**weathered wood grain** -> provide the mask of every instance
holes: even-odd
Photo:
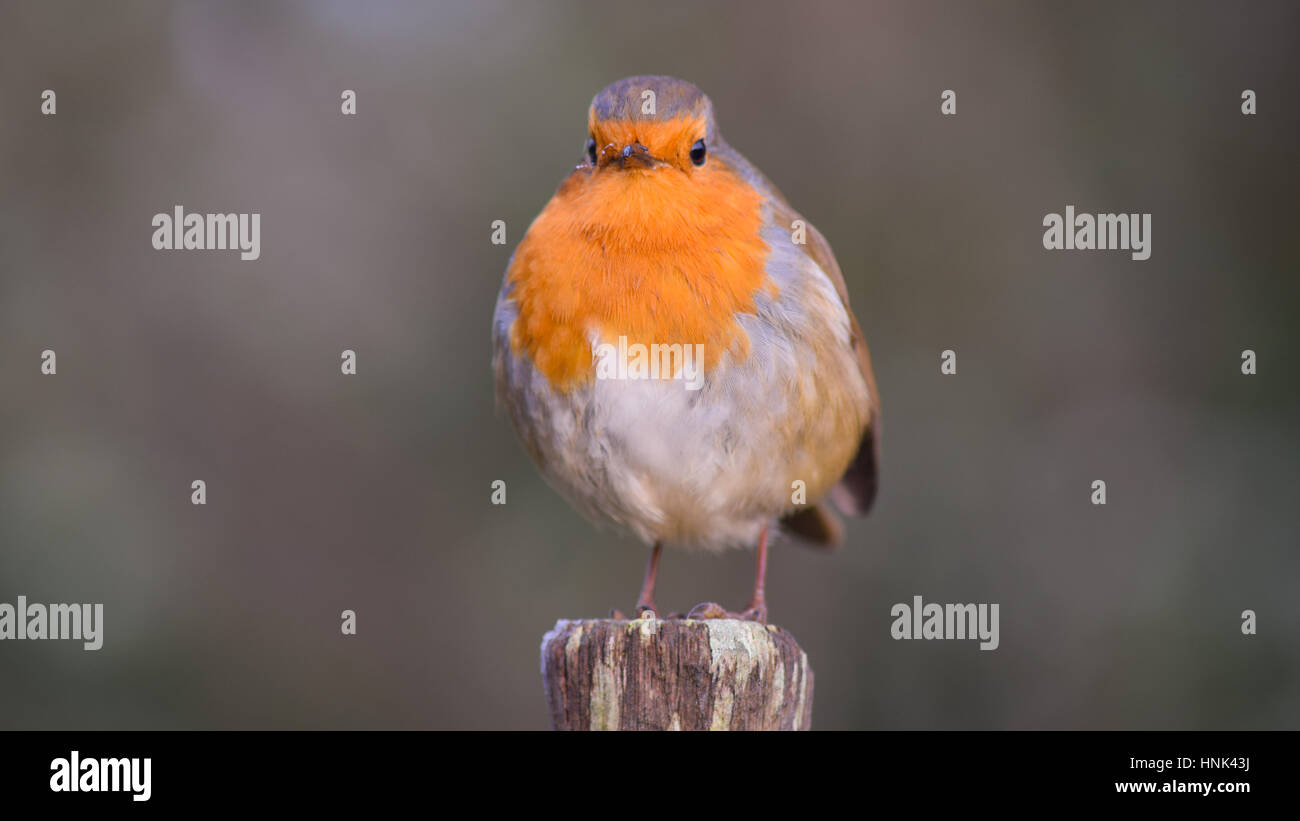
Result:
[[[774,626],[739,620],[667,620],[644,618],[632,620],[560,620],[544,638],[541,649],[542,674],[554,729],[573,730],[619,729],[624,730],[805,730],[810,728],[814,677],[806,656],[790,634]]]

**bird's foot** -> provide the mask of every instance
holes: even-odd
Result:
[[[766,625],[767,619],[767,610],[765,604],[755,604],[740,613],[731,612],[714,602],[707,602],[696,605],[686,616],[687,619],[730,619],[748,621],[755,621]]]
[[[657,610],[653,602],[648,603],[641,603],[637,605],[635,618],[657,618]],[[615,620],[627,620],[627,616],[619,608],[612,608],[609,612],[609,618]],[[669,618],[680,617],[679,615],[669,617]]]

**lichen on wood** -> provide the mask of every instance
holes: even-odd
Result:
[[[650,616],[638,619],[560,620],[544,638],[541,649],[542,674],[554,729],[691,730],[806,730],[811,722],[813,675],[806,656],[790,634],[778,627],[734,619],[662,620]]]

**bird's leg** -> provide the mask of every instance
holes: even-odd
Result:
[[[654,591],[657,574],[657,570],[662,548],[662,542],[656,542],[652,549],[651,555],[647,564],[642,588],[637,603],[637,614],[641,615],[648,611],[657,613],[657,608],[654,602]]]
[[[756,572],[754,587],[749,606],[743,613],[733,613],[724,609],[718,603],[708,602],[697,605],[687,614],[687,619],[734,619],[756,621],[765,624],[767,620],[767,610],[765,600],[765,580],[768,548],[767,547],[769,526],[765,524],[760,532],[757,549]]]
[[[760,533],[757,551],[755,581],[749,606],[742,615],[747,619],[767,623],[767,611],[765,597],[765,583],[768,549],[768,525],[765,524]]]

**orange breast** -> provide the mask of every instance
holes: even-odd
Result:
[[[741,359],[748,353],[748,341],[735,315],[754,312],[754,295],[760,287],[773,287],[763,271],[769,247],[761,237],[761,196],[714,156],[701,169],[599,170],[583,167],[573,172],[534,222],[517,249],[507,276],[518,311],[510,339],[515,354],[526,353],[556,390],[564,391],[593,377],[591,334],[610,344],[625,335],[629,344],[704,344],[705,368],[713,367],[726,353]]]

